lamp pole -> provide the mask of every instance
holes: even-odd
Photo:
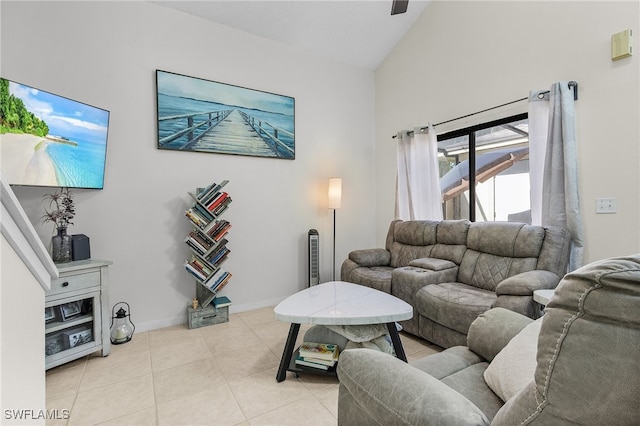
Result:
[[[333,254],[332,275],[332,281],[335,281],[335,264],[336,254],[335,256],[336,250],[336,210],[334,207],[333,212]]]

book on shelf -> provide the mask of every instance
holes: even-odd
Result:
[[[232,276],[232,274],[229,274],[226,279],[217,286],[213,291],[217,292],[216,293],[221,291],[230,281],[230,279]]]
[[[195,229],[189,234],[192,236],[204,246],[209,247],[213,246],[215,242],[204,232],[203,232],[199,229]]]
[[[200,254],[204,254],[212,248],[214,244],[213,242],[205,240],[202,236],[198,235],[196,232],[192,231],[187,237],[184,242],[193,247],[197,249]]]
[[[219,278],[218,278],[214,284],[210,286],[211,291],[219,292],[217,291],[219,291],[225,286],[232,276],[232,274],[228,272],[224,271],[226,272]]]
[[[194,225],[200,227],[200,228],[204,228],[207,224],[202,217],[193,211],[193,209],[190,209],[185,212],[185,214],[191,221]]]
[[[206,252],[203,248],[196,243],[196,242],[186,238],[185,243],[197,253],[201,255],[204,255]]]
[[[207,276],[211,275],[214,271],[207,263],[202,261],[201,259],[196,256],[192,256],[192,258],[190,262],[189,263],[200,272],[205,276]]]
[[[207,278],[206,284],[211,291],[215,291],[222,283],[227,281],[231,276],[229,272],[222,269],[217,269],[214,273]]]
[[[226,240],[224,243],[218,246],[208,254],[205,258],[211,265],[215,265],[221,263],[221,260],[231,251],[226,246]]]
[[[212,227],[210,230],[207,234],[215,241],[219,241],[223,236],[227,234],[231,227],[231,225],[228,221],[224,220],[219,224],[220,225]]]
[[[216,207],[226,200],[229,196],[227,192],[220,192],[218,196],[214,198],[210,204],[206,205],[207,209],[210,211],[214,211]]]
[[[190,273],[197,279],[202,282],[206,281],[206,276],[205,276],[192,265],[188,262],[184,262],[186,263],[184,265],[186,270]]]
[[[214,182],[211,183],[211,184],[204,188],[197,188],[196,191],[196,196],[199,200],[209,193],[210,190],[218,185]]]
[[[336,358],[332,360],[326,360],[317,358],[303,357],[304,360],[309,362],[313,362],[319,364],[325,365],[329,367],[333,367],[337,362],[338,360],[336,355]]]
[[[200,204],[199,203],[195,203],[193,207],[203,218],[209,221],[211,221],[215,219],[211,212],[204,207]]]
[[[207,228],[209,229],[205,232],[208,237],[214,239],[214,237],[225,225],[225,223],[229,223],[226,220],[222,219],[218,219],[213,222],[212,222],[210,227]]]
[[[229,197],[228,197],[214,209],[210,212],[216,216],[220,216],[228,207],[232,201],[233,200]]]
[[[296,365],[300,365],[326,371],[330,368],[330,366],[323,364],[311,361],[310,361],[299,355],[296,358],[295,363]]]
[[[330,345],[336,347],[332,354],[332,359],[323,358],[319,358],[314,356],[306,356],[300,355],[300,358],[304,359],[305,361],[324,365],[329,367],[333,367],[337,363],[339,355],[339,348],[335,345]],[[300,349],[299,347],[298,353],[300,353]]]
[[[232,304],[231,300],[226,296],[218,296],[213,299],[213,301],[214,307],[219,308],[221,308],[229,306]]]
[[[198,198],[202,204],[207,205],[213,197],[217,193],[230,181],[224,180],[219,184],[213,183],[206,188],[206,190],[198,194]]]
[[[300,355],[304,358],[316,358],[331,361],[338,358],[338,346],[334,344],[325,343],[307,342],[303,342],[299,349]]]

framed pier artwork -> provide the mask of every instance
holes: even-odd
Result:
[[[191,151],[291,159],[295,159],[295,98],[178,74],[156,69],[158,143],[158,149]]]

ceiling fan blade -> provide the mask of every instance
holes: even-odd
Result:
[[[391,15],[401,14],[406,12],[407,10],[409,0],[393,0],[392,6]]]

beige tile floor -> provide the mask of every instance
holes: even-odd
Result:
[[[277,384],[275,377],[290,324],[274,320],[272,307],[230,315],[229,323],[189,330],[186,325],[171,327],[135,334],[131,342],[113,346],[111,354],[103,358],[97,354],[48,370],[46,378],[47,410],[70,410],[69,420],[53,420],[46,424],[94,425],[337,425],[338,382],[336,378],[302,374],[297,378],[289,372],[285,381]],[[409,361],[436,352],[438,348],[405,333],[400,334]],[[303,325],[297,340],[301,341],[307,326]]]

